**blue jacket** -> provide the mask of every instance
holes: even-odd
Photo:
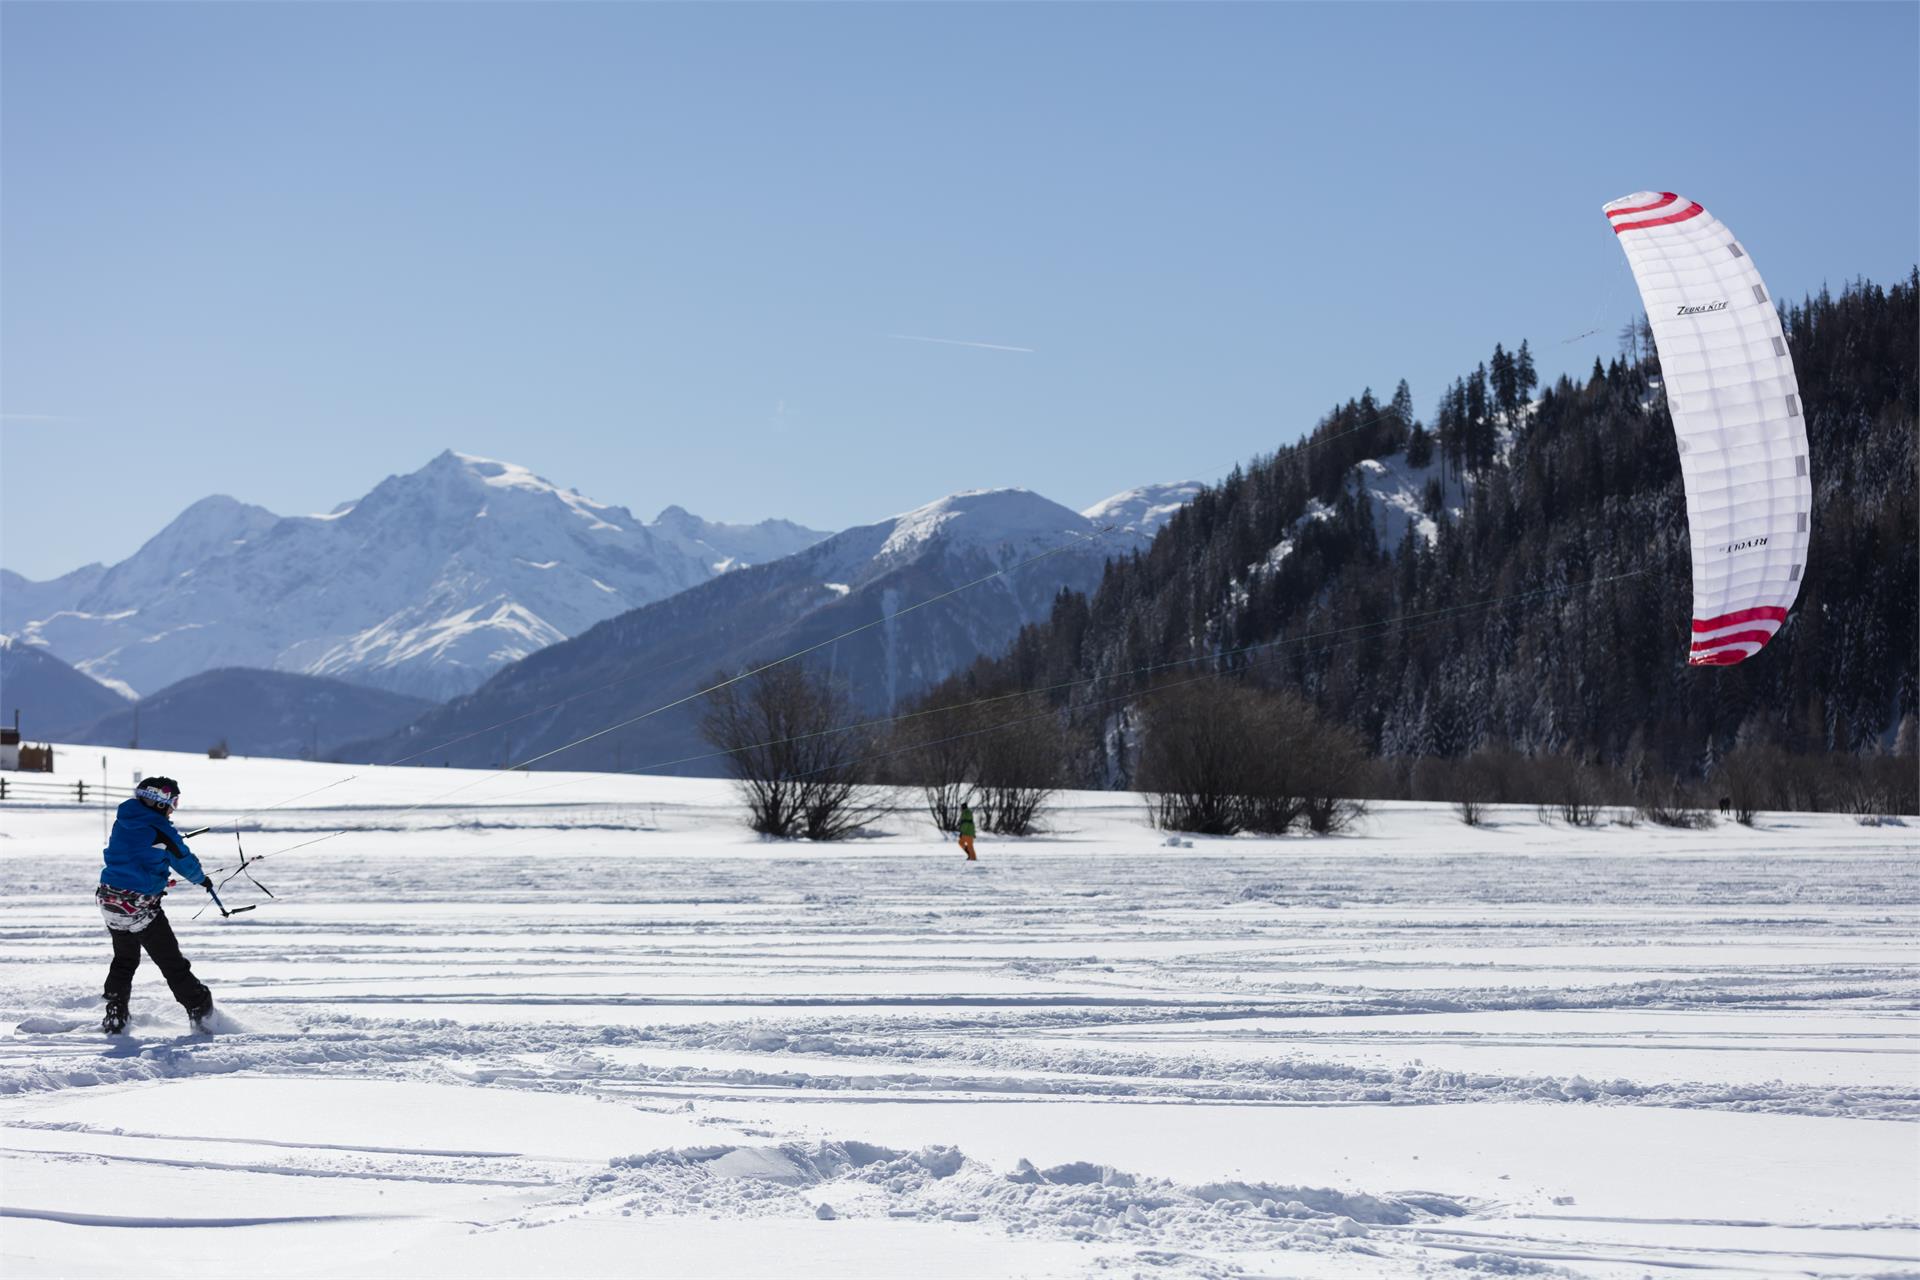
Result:
[[[183,877],[196,885],[207,875],[167,816],[135,796],[120,803],[107,847],[103,850],[104,864],[99,883],[109,887],[149,894],[161,894],[167,886],[169,865],[180,872]]]

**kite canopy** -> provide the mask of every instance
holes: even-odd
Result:
[[[1670,192],[1641,192],[1611,202],[1603,208],[1627,256],[1651,323],[1679,449],[1691,539],[1693,595],[1691,665],[1733,665],[1757,653],[1783,624],[1799,592],[1809,545],[1811,502],[1807,439],[1799,390],[1778,313],[1751,259],[1729,230],[1696,202]]]

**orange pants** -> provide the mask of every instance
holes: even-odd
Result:
[[[963,835],[958,838],[959,847],[965,852],[967,860],[977,860],[974,845],[974,837],[969,835]]]

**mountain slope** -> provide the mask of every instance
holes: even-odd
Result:
[[[149,749],[200,752],[224,741],[235,755],[322,758],[342,742],[389,732],[429,711],[433,705],[426,700],[317,677],[247,668],[222,668],[192,676],[142,699],[138,705],[137,737],[140,745]],[[98,720],[69,740],[86,743],[126,746],[136,734],[135,710],[128,706]]]
[[[785,520],[771,519],[750,526],[707,521],[676,505],[665,508],[648,527],[650,531],[716,573],[782,558],[828,536]]]
[[[332,676],[437,699],[470,690],[499,667],[637,605],[664,598],[748,561],[795,551],[825,536],[781,520],[748,527],[711,524],[673,508],[651,527],[625,511],[559,488],[512,464],[445,452],[419,471],[386,479],[363,498],[324,516],[283,518],[221,496],[196,502],[125,562],[91,576],[85,570],[56,584],[28,584],[22,598],[35,615],[14,620],[23,635],[103,681],[119,681],[132,690],[153,690],[212,667],[244,666]]]
[[[1806,754],[1889,751],[1920,709],[1915,412],[1920,276],[1887,288],[1864,284],[1787,309],[1786,328],[1805,406],[1814,488],[1813,538],[1801,596],[1786,626],[1757,658],[1728,668],[1688,668],[1690,550],[1677,451],[1655,359],[1616,361],[1582,381],[1562,378],[1531,405],[1502,409],[1464,378],[1443,401],[1434,435],[1363,397],[1326,419],[1306,442],[1257,460],[1177,513],[1145,556],[1117,564],[1064,635],[1039,627],[1014,652],[974,673],[983,688],[1079,682],[1072,697],[1119,742],[1127,713],[1094,702],[1148,689],[1147,671],[1244,671],[1248,679],[1297,689],[1408,776],[1414,762],[1493,749],[1619,765],[1636,778],[1699,778],[1738,744],[1762,744]],[[1126,761],[1110,750],[1102,781],[1124,778]],[[1463,471],[1478,441],[1480,466]]]
[[[1061,589],[1091,590],[1109,557],[1143,549],[1148,540],[1132,530],[1099,531],[1085,517],[1026,490],[1011,489],[958,493],[886,521],[849,530],[783,560],[733,573],[606,622],[509,667],[473,694],[431,714],[403,734],[353,748],[357,758],[393,759],[509,721],[503,729],[458,741],[429,759],[481,766],[523,760],[694,692],[717,671],[735,671],[811,648],[810,663],[844,681],[858,706],[879,710],[987,654],[1001,651],[1023,626],[1044,617]],[[716,773],[718,762],[683,760],[707,751],[697,735],[697,705],[654,716],[565,752],[553,768],[637,768]]]
[[[42,650],[0,634],[0,716],[10,728],[16,709],[20,714],[20,726],[29,741],[67,741],[82,728],[128,705],[126,698]]]
[[[1114,495],[1086,509],[1081,514],[1097,527],[1114,527],[1130,530],[1150,539],[1183,507],[1205,487],[1197,482],[1146,485]]]
[[[108,571],[106,566],[94,563],[45,582],[31,581],[10,570],[0,569],[0,634],[17,634],[30,622],[76,606]]]

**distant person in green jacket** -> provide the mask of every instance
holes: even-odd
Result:
[[[963,804],[958,829],[959,835],[958,842],[968,861],[977,861],[975,850],[976,823],[970,806]]]

